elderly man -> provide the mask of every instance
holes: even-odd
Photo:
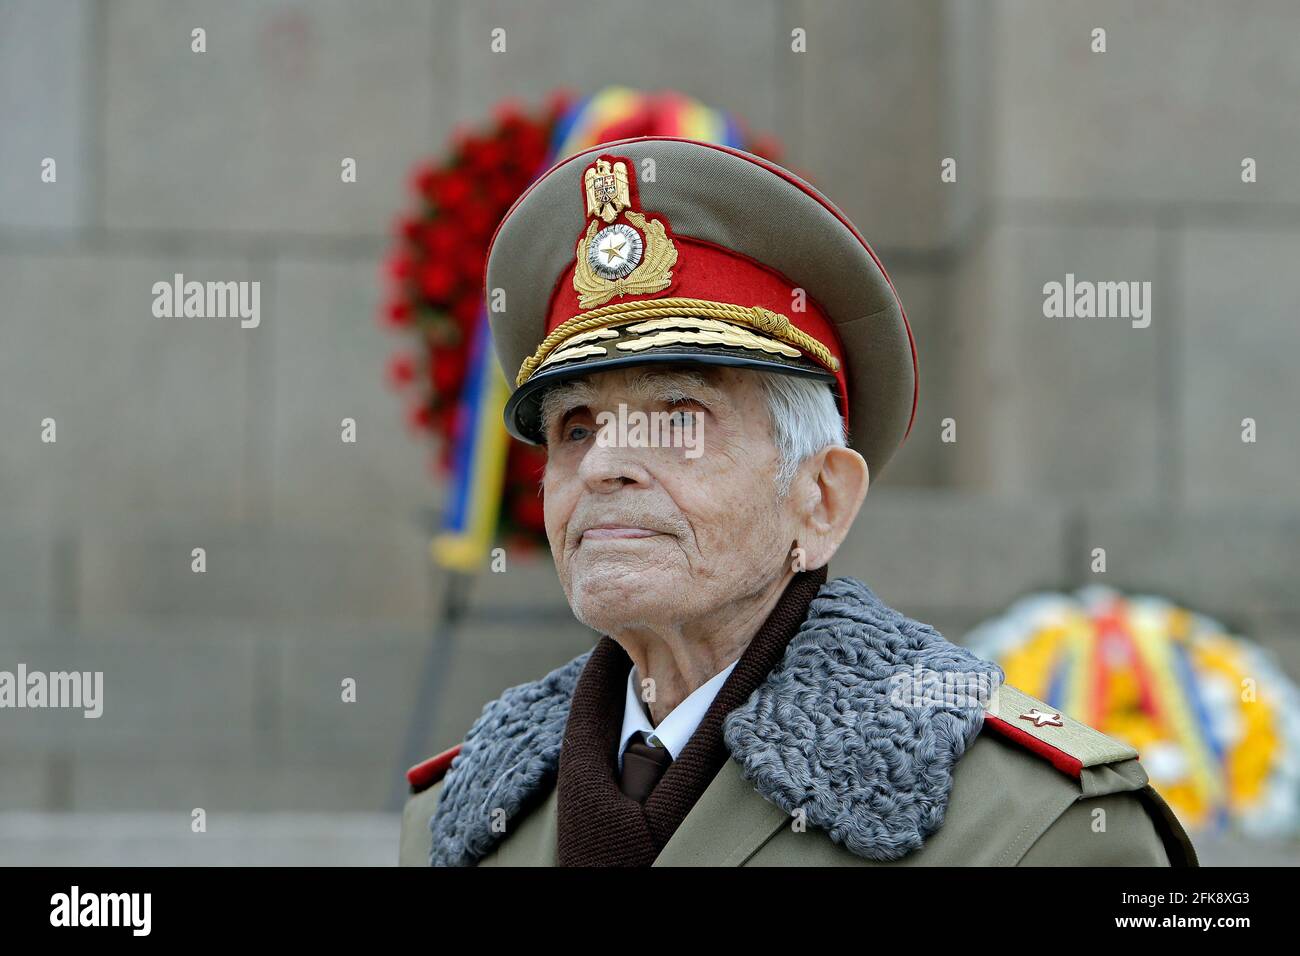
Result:
[[[498,354],[515,386],[504,414],[512,434],[547,447],[544,487],[546,528],[559,577],[576,618],[603,635],[590,652],[487,705],[461,745],[412,769],[401,844],[404,864],[565,866],[985,864],[1192,865],[1196,857],[1181,827],[1151,786],[1132,749],[1005,685],[1000,670],[889,607],[853,577],[828,580],[827,566],[848,533],[869,488],[909,429],[916,403],[915,354],[902,308],[879,262],[849,221],[811,186],[775,165],[737,150],[654,136],[618,142],[567,159],[542,176],[502,221],[489,254],[487,292]]]

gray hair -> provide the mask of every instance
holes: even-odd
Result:
[[[844,423],[837,408],[835,397],[827,383],[813,378],[763,372],[758,374],[765,396],[771,422],[773,440],[779,453],[780,463],[776,479],[778,496],[785,497],[801,464],[808,458],[829,446],[842,447],[847,444]]]

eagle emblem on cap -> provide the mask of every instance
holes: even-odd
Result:
[[[573,283],[581,308],[588,309],[602,305],[616,296],[653,294],[669,287],[678,252],[669,237],[662,221],[648,218],[635,207],[629,181],[628,161],[617,157],[601,157],[586,169],[583,178],[588,226],[578,245]]]
[[[606,223],[612,223],[620,211],[631,205],[628,168],[626,162],[620,160],[611,164],[608,160],[599,159],[584,173],[588,217],[598,216]]]

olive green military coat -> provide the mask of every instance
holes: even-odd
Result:
[[[783,659],[751,697],[723,720],[723,740],[731,755],[659,854],[655,866],[1085,865],[1090,866],[1196,866],[1196,853],[1173,813],[1152,787],[1133,749],[1006,685],[989,696],[928,699],[899,692],[899,687],[944,686],[955,675],[1001,678],[998,668],[884,605],[861,583],[845,577],[824,585]],[[402,821],[400,863],[416,865],[551,866],[557,865],[557,772],[569,702],[588,654],[536,681],[513,688],[487,706],[462,745],[410,771],[413,788]]]
[[[1080,866],[1146,866],[1195,865],[1195,854],[1188,839],[1136,759],[1129,758],[1085,768],[1076,780],[1023,746],[986,729],[958,763],[943,826],[916,851],[897,861],[876,861],[854,855],[821,830],[800,826],[791,816],[760,795],[743,777],[736,761],[728,761],[657,858],[655,866],[877,866],[881,865]],[[478,863],[482,866],[556,866],[556,791],[553,786],[543,801],[511,826],[499,844]],[[439,783],[410,797],[403,815],[400,858],[401,865],[428,866],[431,836],[429,825],[443,784]]]

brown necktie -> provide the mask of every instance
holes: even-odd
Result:
[[[623,763],[620,785],[621,792],[642,805],[663,775],[672,761],[671,755],[665,747],[648,745],[644,732],[637,732],[632,737],[623,755]]]

